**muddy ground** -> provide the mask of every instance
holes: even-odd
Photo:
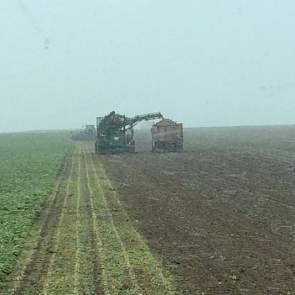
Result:
[[[180,293],[193,294],[295,294],[295,140],[295,127],[274,127],[187,129],[185,133],[185,152],[176,154],[153,154],[149,152],[151,145],[148,131],[137,131],[137,154],[100,156],[108,175],[116,186],[120,198],[128,213],[135,221],[135,225],[145,238],[151,249],[174,276]]]

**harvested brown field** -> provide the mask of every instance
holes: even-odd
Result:
[[[295,294],[295,148],[295,127],[250,127],[187,129],[185,133],[185,151],[181,153],[165,153],[153,154],[149,152],[151,145],[148,132],[140,131],[137,135],[138,154],[105,156],[100,157],[110,179],[114,183],[124,207],[152,250],[162,262],[164,266],[174,277],[179,293],[194,294]]]

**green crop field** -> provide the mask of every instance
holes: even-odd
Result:
[[[70,148],[71,144],[68,133],[34,133],[4,134],[0,135],[0,284],[14,268],[17,260],[23,248],[29,232],[42,207],[48,196],[52,191],[55,179],[66,153]]]

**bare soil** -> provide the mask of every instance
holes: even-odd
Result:
[[[115,185],[122,203],[151,248],[163,263],[167,270],[173,274],[180,293],[189,294],[295,294],[295,148],[295,127],[274,127],[189,129],[185,133],[185,149],[184,153],[154,154],[149,152],[151,146],[148,132],[137,132],[138,154],[100,156],[109,176]]]

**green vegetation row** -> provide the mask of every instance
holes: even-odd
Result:
[[[71,147],[71,142],[69,139],[69,134],[65,132],[54,132],[50,133],[32,133],[0,134],[0,285],[13,270],[17,260],[21,253],[33,223],[40,212],[42,207],[48,196],[52,192],[58,171],[62,164],[66,153]]]

